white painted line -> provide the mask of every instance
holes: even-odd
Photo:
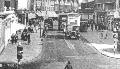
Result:
[[[70,49],[75,49],[74,44],[71,43],[64,39],[67,45]]]

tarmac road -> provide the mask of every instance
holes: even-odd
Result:
[[[120,60],[118,59],[110,58],[101,54],[95,49],[87,45],[86,43],[90,42],[88,41],[81,36],[79,40],[68,40],[64,39],[64,34],[60,32],[56,31],[48,31],[47,35],[48,35],[44,42],[43,48],[42,50],[42,54],[41,54],[32,62],[27,64],[21,65],[23,69],[64,69],[66,62],[66,61],[70,60],[73,67],[73,69],[119,69],[120,67]]]

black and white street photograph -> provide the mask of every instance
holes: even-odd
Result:
[[[0,0],[0,69],[120,69],[120,0]]]

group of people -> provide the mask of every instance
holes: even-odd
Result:
[[[46,33],[48,28],[48,24],[47,26],[45,22],[46,18],[45,21],[43,17],[39,17],[41,18],[32,19],[30,20],[29,25],[29,26],[33,28],[34,29],[27,28],[31,31],[37,33],[39,29],[40,33],[40,37],[46,37]]]
[[[11,39],[11,43],[14,44],[15,43],[16,44],[18,40],[18,35],[16,31],[16,34],[12,34]]]
[[[104,25],[104,23],[95,23],[95,21],[93,20],[89,20],[91,21],[88,21],[89,26],[91,29],[91,31],[98,30],[104,30],[108,29],[107,26]]]
[[[28,45],[29,45],[31,41],[30,37],[30,33],[33,33],[33,29],[30,27],[26,28],[26,26],[21,35],[21,40],[26,41],[27,41]],[[14,32],[11,36],[10,43],[12,44],[16,44],[17,43],[19,38],[18,37],[18,31],[16,31],[15,35]]]
[[[27,41],[28,45],[29,45],[31,41],[30,36],[30,34],[29,29],[25,28],[22,33],[21,36],[21,40],[26,41]]]

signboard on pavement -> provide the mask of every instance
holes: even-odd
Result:
[[[2,67],[2,64],[0,64],[0,67]]]

